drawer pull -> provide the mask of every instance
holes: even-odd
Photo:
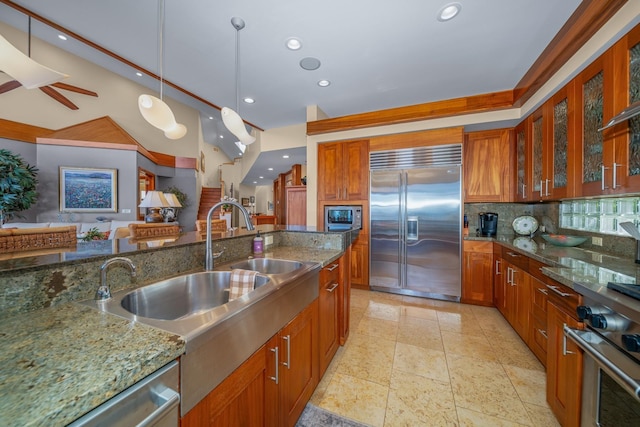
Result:
[[[548,291],[546,289],[542,288],[537,288],[537,292],[538,291],[543,294],[546,295],[548,295]]]
[[[501,275],[502,273],[500,271],[500,264],[501,264],[500,260],[496,260],[495,263],[496,275]]]
[[[546,331],[542,330],[538,328],[537,331],[546,339],[548,339],[548,335],[547,335]]]
[[[339,285],[339,283],[335,282],[337,283],[334,283],[331,287],[326,289],[328,292],[332,293]]]
[[[278,373],[279,365],[278,357],[279,355],[279,349],[277,346],[269,350],[274,353],[275,353],[275,376],[269,376],[268,378],[274,381],[276,385],[279,383],[279,371]]]
[[[334,264],[329,267],[327,267],[328,272],[329,271],[332,271],[339,267],[339,264]]]
[[[547,285],[546,285],[547,287],[557,294],[563,297],[570,297],[574,295],[570,293],[561,292],[563,291],[559,290],[557,286]]]
[[[515,253],[514,253],[510,251],[508,251],[507,254],[512,257],[519,257],[522,255]]]

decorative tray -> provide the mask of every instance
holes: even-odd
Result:
[[[520,216],[516,218],[513,222],[513,228],[516,233],[522,235],[530,235],[534,233],[538,228],[538,222],[533,216]]]

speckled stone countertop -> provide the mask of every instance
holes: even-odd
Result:
[[[73,303],[62,305],[17,316],[3,323],[3,330],[0,334],[0,418],[2,426],[52,426],[65,425],[112,397],[181,355],[184,351],[184,342],[180,337],[134,322],[130,322],[115,316]]]
[[[619,282],[632,284],[640,283],[640,265],[636,264],[633,259],[614,256],[604,253],[573,247],[564,247],[551,245],[539,237],[530,238],[520,236],[507,235],[494,238],[468,236],[464,240],[488,240],[497,242],[510,249],[521,253],[548,265],[541,270],[544,274],[584,295],[591,295],[598,294],[603,295],[609,300],[615,301],[617,308],[626,308],[625,312],[630,316],[640,318],[640,305],[638,301],[612,290],[607,289],[607,282]]]
[[[3,330],[0,334],[0,418],[2,426],[61,426],[66,425],[181,355],[185,350],[185,342],[181,337],[75,303],[67,303],[14,316],[3,321]],[[343,250],[279,245],[259,256],[317,262],[324,267],[341,256]]]

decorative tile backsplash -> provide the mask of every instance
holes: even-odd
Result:
[[[560,206],[559,219],[560,227],[568,229],[576,230],[621,236],[629,236],[629,234],[621,228],[619,224],[625,222],[632,222],[637,228],[640,223],[640,198],[636,197],[588,199],[583,200],[561,201]]]

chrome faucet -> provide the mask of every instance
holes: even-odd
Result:
[[[240,204],[236,201],[230,200],[224,200],[217,203],[212,207],[210,209],[207,215],[206,251],[205,264],[205,271],[212,271],[214,267],[214,260],[212,248],[211,221],[212,214],[215,209],[225,204],[235,206],[243,213],[247,228],[250,231],[255,229],[255,228],[251,221],[249,212]]]
[[[131,277],[136,277],[136,268],[132,261],[128,258],[122,257],[114,257],[104,262],[100,268],[101,272],[101,282],[99,287],[96,292],[94,299],[100,301],[109,300],[111,297],[111,293],[109,285],[107,283],[107,270],[109,266],[118,263],[123,263],[129,266],[131,273]]]

